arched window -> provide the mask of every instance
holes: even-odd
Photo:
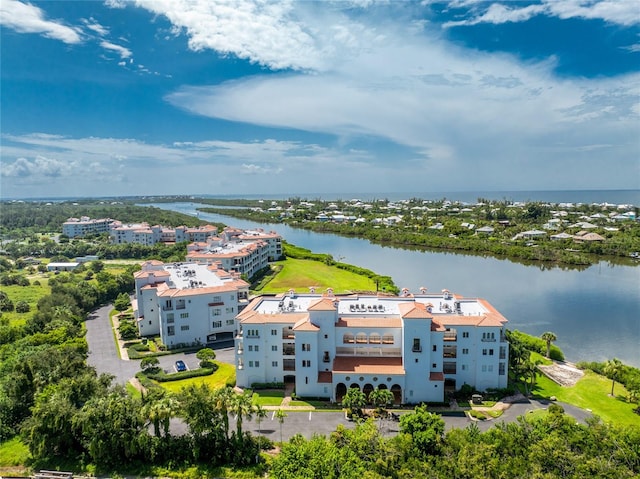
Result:
[[[394,344],[394,338],[392,334],[384,334],[382,337],[382,343],[385,344]]]
[[[371,333],[369,337],[369,343],[374,344],[380,344],[381,342],[381,337],[379,333]]]
[[[343,336],[343,343],[346,344],[351,344],[355,343],[354,335],[351,333],[345,333]]]
[[[366,333],[361,332],[356,334],[356,343],[359,344],[365,344],[368,342]]]

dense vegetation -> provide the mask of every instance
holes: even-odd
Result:
[[[258,201],[238,200],[198,199],[198,202],[220,206],[242,206],[246,208],[201,208],[202,211],[262,222],[282,222],[294,227],[368,239],[372,242],[397,246],[441,249],[509,257],[521,261],[531,261],[575,267],[583,267],[596,262],[603,257],[626,257],[640,250],[640,223],[632,220],[613,223],[608,218],[613,212],[607,207],[586,204],[574,205],[559,219],[552,214],[559,214],[560,206],[536,202],[518,206],[506,201],[492,201],[479,199],[477,205],[465,205],[444,200],[427,202],[416,198],[394,204],[385,200],[372,201],[365,208],[351,201],[330,202],[314,200],[312,204],[297,197],[286,200],[274,201],[267,205]],[[605,241],[550,240],[549,235],[564,232],[574,235],[582,229],[574,225],[587,220],[597,227],[592,231],[601,235]],[[522,232],[541,229],[549,220],[559,220],[547,236],[534,239],[517,236]],[[484,234],[475,233],[482,226],[494,228],[491,233]],[[393,215],[401,220],[386,221]],[[341,220],[331,220],[338,212]],[[325,215],[321,221],[318,215]]]
[[[506,424],[500,423],[483,433],[473,425],[463,429],[454,429],[446,432],[443,420],[421,407],[401,418],[399,434],[390,439],[383,437],[372,421],[365,422],[352,430],[340,427],[329,437],[316,436],[308,440],[300,436],[295,437],[282,447],[282,451],[273,461],[270,473],[272,477],[285,479],[310,478],[327,479],[364,478],[368,479],[389,478],[405,479],[494,478],[581,478],[590,477],[631,478],[640,474],[640,428],[622,427],[602,423],[595,419],[584,425],[565,415],[561,407],[553,405],[545,417]]]

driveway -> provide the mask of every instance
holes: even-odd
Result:
[[[121,359],[118,354],[114,333],[108,313],[114,308],[111,304],[100,308],[90,313],[85,323],[87,331],[86,336],[89,348],[88,364],[94,367],[99,374],[107,373],[115,376],[114,382],[125,385],[140,369],[140,360]],[[195,369],[199,367],[199,362],[194,353],[177,353],[164,356],[158,356],[161,368],[168,372],[175,372],[174,365],[177,360],[183,360],[189,369]],[[216,360],[225,363],[235,364],[234,347],[224,348],[216,351]]]

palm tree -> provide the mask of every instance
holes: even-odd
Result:
[[[538,372],[538,366],[540,363],[540,361],[534,361],[528,360],[522,367],[522,375],[524,380],[525,388],[527,395],[531,392],[536,381],[536,377]],[[527,379],[531,380],[530,381],[530,385],[527,384]]]
[[[229,439],[229,410],[232,406],[235,394],[231,387],[225,387],[214,391],[212,395],[212,401],[214,408],[218,411],[223,423],[224,433],[227,440]]]
[[[623,365],[621,361],[617,358],[613,358],[605,363],[604,370],[604,374],[608,377],[612,379],[612,383],[611,396],[614,396],[614,390],[615,382],[619,375],[622,371]]]
[[[280,443],[282,444],[283,440],[282,435],[282,431],[284,420],[287,416],[287,413],[282,409],[278,409],[275,415],[280,425]]]
[[[237,431],[236,431],[238,440],[242,441],[242,423],[244,419],[250,420],[255,412],[255,408],[252,401],[252,392],[246,391],[242,394],[235,394],[233,397],[231,407],[232,411],[236,414],[236,423]]]
[[[550,351],[551,343],[557,340],[557,336],[552,332],[546,332],[541,335],[541,337],[546,343],[546,357],[549,358],[550,356]]]
[[[261,420],[267,416],[267,410],[263,409],[261,405],[257,404],[254,407],[254,412],[256,416],[256,420],[258,425],[258,434],[261,435]],[[261,447],[261,438],[259,438],[258,443],[258,450],[256,458],[256,463],[258,463],[260,455]]]

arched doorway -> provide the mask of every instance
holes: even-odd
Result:
[[[394,384],[390,389],[394,396],[394,404],[401,404],[402,402],[402,389],[400,385],[396,384]]]
[[[336,387],[336,395],[335,399],[337,403],[341,403],[343,398],[347,391],[347,386],[343,383],[338,383]]]
[[[444,384],[444,388],[445,394],[451,394],[455,393],[456,389],[456,380],[452,378],[445,378]]]
[[[352,383],[349,388],[350,389],[354,388],[360,390],[360,385],[356,383]]]
[[[373,385],[368,383],[369,384],[365,384],[363,388],[363,392],[365,395],[368,402],[369,400],[369,396],[374,389]]]

